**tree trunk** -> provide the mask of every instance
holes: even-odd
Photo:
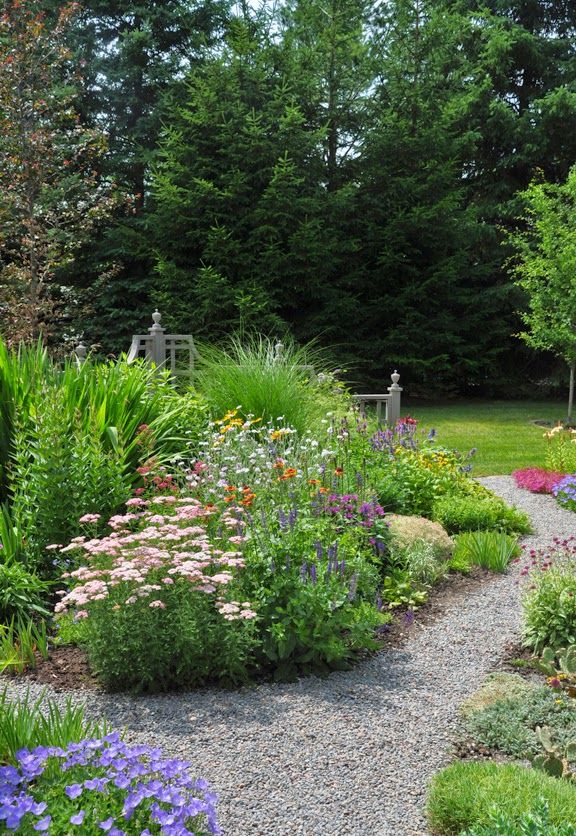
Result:
[[[572,423],[573,408],[574,396],[575,374],[576,366],[576,361],[571,361],[570,366],[569,394],[567,423],[570,424]]]

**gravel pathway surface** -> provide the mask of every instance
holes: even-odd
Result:
[[[167,753],[190,759],[197,774],[205,777],[220,796],[220,821],[226,836],[408,836],[427,833],[424,815],[426,785],[431,775],[447,762],[450,740],[457,725],[457,706],[478,687],[499,657],[505,645],[519,636],[520,616],[517,574],[513,571],[478,585],[477,591],[464,593],[451,609],[433,623],[421,627],[403,648],[386,650],[348,672],[336,673],[325,679],[309,678],[287,685],[268,684],[235,692],[209,690],[173,696],[139,698],[91,693],[77,696],[90,714],[105,717],[117,728],[126,728],[128,740],[161,745]],[[576,533],[575,514],[560,509],[552,498],[517,490],[511,477],[489,477],[482,480],[489,488],[531,514],[536,532],[525,541],[531,546],[549,543],[553,536]],[[23,684],[9,685],[14,695],[23,692]]]

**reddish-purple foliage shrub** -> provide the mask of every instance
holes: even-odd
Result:
[[[542,493],[551,494],[553,488],[560,480],[564,478],[565,474],[546,470],[542,468],[523,468],[512,473],[518,487],[528,490],[535,493]]]

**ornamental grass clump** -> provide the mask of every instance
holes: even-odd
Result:
[[[260,335],[242,340],[233,336],[225,348],[210,346],[202,347],[195,374],[195,383],[211,407],[214,415],[223,415],[226,411],[238,407],[244,419],[249,415],[277,424],[280,420],[304,434],[310,426],[321,419],[325,406],[325,386],[314,373],[315,367],[324,365],[322,353],[310,346],[300,347],[289,341],[280,348],[271,340]]]
[[[532,467],[513,471],[512,475],[518,487],[534,493],[551,494],[555,486],[563,479],[565,474],[561,472],[547,470],[542,468]]]
[[[59,552],[83,555],[85,565],[64,574],[71,587],[56,606],[57,614],[73,609],[77,619],[86,619],[85,639],[91,664],[99,677],[108,688],[153,691],[196,685],[211,681],[241,682],[248,678],[255,635],[254,622],[256,615],[249,601],[236,598],[237,576],[245,564],[239,547],[244,541],[243,524],[228,512],[204,504],[197,499],[169,494],[148,498],[136,497],[128,501],[129,513],[112,517],[109,522],[113,532],[105,537],[89,539],[81,535]]]
[[[127,745],[115,732],[100,738],[89,738],[64,746],[44,746],[18,751],[15,765],[0,766],[0,821],[7,831],[32,836],[39,832],[58,834],[107,834],[111,836],[125,836],[129,834],[174,836],[220,834],[216,812],[217,796],[210,791],[205,780],[192,778],[188,762],[165,757],[159,749],[143,745]]]

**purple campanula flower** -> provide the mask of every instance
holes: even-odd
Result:
[[[287,520],[286,515],[283,509],[278,509],[278,513],[279,523],[281,530],[286,530],[287,526]]]
[[[85,810],[80,810],[79,812],[75,814],[70,817],[70,823],[75,825],[79,825],[82,824],[85,816]]]
[[[295,526],[298,515],[298,509],[295,507],[290,510],[288,519],[288,523],[291,531],[292,530],[293,530]]]
[[[313,584],[317,584],[317,571],[316,566],[313,562],[310,567],[310,577]]]

